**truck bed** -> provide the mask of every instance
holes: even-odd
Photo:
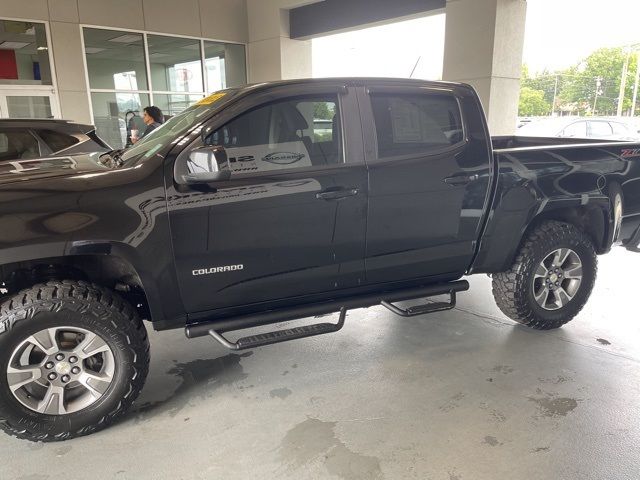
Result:
[[[640,184],[640,142],[610,141],[592,139],[515,136],[492,136],[495,163],[498,168],[498,173],[495,198],[499,200],[494,214],[499,224],[514,211],[540,201],[547,207],[556,204],[566,206],[572,203],[586,209],[597,201],[613,202],[615,192],[620,192],[622,200],[619,223],[612,234],[614,240],[635,251],[640,251],[640,196],[637,189]],[[491,232],[491,223],[486,233],[493,238],[494,248],[501,252],[507,248],[507,244],[500,245],[496,238],[517,243],[521,231],[511,233],[514,224],[505,221],[504,229],[494,225],[496,232]],[[522,191],[519,196],[514,194],[513,182],[519,178],[526,183],[532,198]],[[585,224],[596,224],[595,218],[586,218]],[[528,217],[536,216],[536,212],[530,211]]]

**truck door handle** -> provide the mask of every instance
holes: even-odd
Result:
[[[316,198],[326,200],[334,200],[357,195],[359,192],[359,190],[355,188],[350,189],[341,187],[331,187],[327,189],[316,194]]]
[[[478,179],[480,175],[476,174],[471,175],[459,175],[447,177],[442,180],[446,183],[453,186],[460,186],[465,185],[469,183]]]

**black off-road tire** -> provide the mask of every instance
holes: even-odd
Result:
[[[82,281],[51,281],[22,291],[3,303],[0,309],[0,429],[21,439],[46,442],[65,440],[93,433],[106,427],[125,414],[142,389],[148,372],[149,362],[149,344],[146,329],[134,308],[115,293],[102,287]],[[100,398],[88,407],[73,413],[58,415],[39,413],[26,407],[15,398],[8,385],[7,368],[12,352],[26,338],[43,329],[56,326],[68,326],[81,328],[99,335],[112,351],[115,362],[115,371],[110,385]]]
[[[545,330],[558,328],[570,321],[579,313],[586,303],[594,286],[597,270],[597,258],[593,243],[590,237],[574,225],[557,221],[545,221],[531,231],[521,247],[510,270],[492,275],[492,289],[494,298],[501,311],[514,321],[535,329]],[[536,302],[533,292],[533,278],[536,268],[548,254],[559,248],[569,248],[577,254],[582,262],[583,278],[578,290],[572,300],[561,308],[554,310],[545,310]]]

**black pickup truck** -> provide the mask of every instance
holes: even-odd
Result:
[[[128,150],[77,156],[62,156],[0,165],[0,427],[9,434],[35,441],[62,440],[98,431],[126,413],[143,386],[149,365],[149,345],[143,319],[159,330],[184,327],[188,338],[208,335],[229,349],[239,350],[336,331],[343,326],[347,310],[381,304],[406,318],[454,308],[456,293],[469,289],[462,276],[479,273],[491,274],[496,303],[511,319],[536,329],[558,328],[576,316],[586,303],[595,281],[597,256],[619,243],[636,252],[640,238],[640,144],[595,142],[586,140],[509,137],[491,138],[478,97],[472,88],[464,84],[382,79],[327,79],[271,82],[220,91],[196,103]],[[338,323],[319,323],[230,340],[228,332],[339,311]],[[431,299],[416,307],[397,302],[411,299]]]

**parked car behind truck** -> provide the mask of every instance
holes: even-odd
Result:
[[[24,160],[40,158],[55,155],[71,155],[94,152],[106,152],[112,148],[107,144],[96,134],[94,126],[74,123],[63,120],[41,119],[0,119],[0,161]]]
[[[77,156],[0,173],[0,279],[4,286],[0,316],[0,427],[9,434],[33,441],[63,440],[101,430],[126,413],[143,386],[148,369],[149,347],[143,319],[159,330],[184,328],[188,338],[207,336],[236,351],[336,331],[342,327],[348,310],[381,304],[401,316],[410,317],[454,308],[456,295],[470,288],[463,276],[482,272],[492,276],[494,298],[503,312],[515,321],[536,329],[558,328],[575,317],[586,303],[595,281],[597,257],[619,242],[635,252],[640,242],[640,144],[552,138],[490,137],[478,96],[470,86],[453,83],[361,78],[269,82],[220,91],[187,109],[129,150]],[[229,340],[227,332],[339,311],[338,323],[326,322]],[[396,302],[445,295],[448,299],[407,308]],[[333,118],[316,133],[313,112],[321,110]]]
[[[575,138],[586,138],[603,140],[632,141],[640,141],[640,131],[636,124],[625,118],[589,117],[555,117],[553,118],[541,118],[527,122],[519,127],[517,134],[524,136]]]

